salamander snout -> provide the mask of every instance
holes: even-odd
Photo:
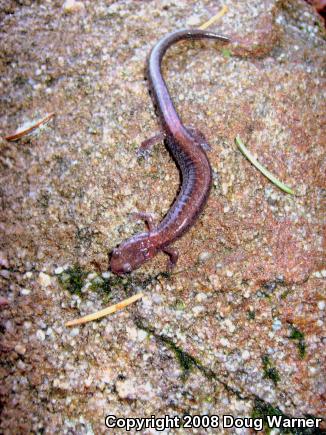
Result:
[[[148,249],[148,234],[144,233],[133,237],[123,243],[112,251],[110,263],[110,268],[112,272],[119,275],[129,273],[138,268],[146,261],[150,259],[153,255],[152,249]]]
[[[122,251],[118,248],[117,248],[113,250],[111,257],[110,265],[110,269],[116,274],[120,275],[121,274],[129,273],[132,271],[132,267],[130,263],[126,260],[122,254]]]

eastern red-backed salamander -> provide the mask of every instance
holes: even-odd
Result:
[[[165,36],[152,49],[148,62],[148,76],[152,98],[162,125],[162,133],[155,136],[142,144],[141,149],[145,150],[158,141],[164,139],[167,146],[181,171],[182,183],[180,191],[175,201],[165,217],[156,227],[153,223],[151,215],[140,213],[136,214],[147,222],[149,231],[134,236],[121,243],[111,254],[110,267],[114,273],[121,274],[133,271],[161,251],[167,253],[170,258],[170,266],[174,266],[178,258],[177,252],[170,247],[173,242],[184,234],[194,223],[201,212],[208,198],[212,179],[210,163],[205,152],[209,147],[201,133],[183,125],[176,111],[161,72],[161,62],[164,54],[171,45],[183,39],[199,39],[203,38],[216,39],[228,43],[228,38],[213,33],[200,30],[179,30]]]

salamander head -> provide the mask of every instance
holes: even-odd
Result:
[[[156,251],[151,243],[147,233],[143,233],[133,237],[127,240],[114,249],[111,256],[110,264],[110,268],[113,273],[120,275],[120,274],[129,273],[138,268],[145,262],[151,258],[155,255]]]

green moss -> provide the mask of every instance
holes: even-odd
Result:
[[[249,310],[247,311],[248,319],[250,320],[254,320],[255,318],[255,311]]]
[[[227,58],[230,58],[232,55],[231,51],[229,49],[223,48],[221,51],[223,56]]]
[[[149,327],[145,326],[142,322],[138,321],[136,323],[137,327],[144,330],[149,334],[153,335],[157,340],[161,342],[167,347],[174,353],[179,364],[182,370],[182,378],[186,379],[192,369],[197,368],[206,374],[207,371],[199,361],[199,360],[195,358],[175,344],[172,339],[166,336],[156,334],[154,328]]]
[[[255,401],[251,416],[254,418],[261,418],[263,419],[264,427],[266,435],[270,434],[271,430],[267,425],[267,415],[270,416],[282,416],[284,415],[278,407],[274,407],[271,405],[257,398]]]
[[[128,294],[131,288],[139,287],[143,289],[160,278],[160,277],[169,278],[170,275],[165,273],[159,273],[155,275],[148,276],[140,275],[129,275],[125,276],[109,275],[109,277],[105,277],[97,275],[92,279],[87,280],[87,277],[91,271],[84,270],[77,264],[66,270],[58,276],[58,279],[63,288],[74,294],[80,294],[83,287],[86,283],[90,286],[87,288],[91,291],[96,291],[102,293],[103,297],[107,298],[111,293],[112,289],[122,289]]]
[[[108,279],[105,279],[100,276],[96,276],[95,278],[91,280],[90,284],[89,289],[93,291],[103,291],[101,290],[107,291],[109,286],[108,285]]]
[[[278,370],[272,364],[268,355],[264,355],[262,358],[263,369],[264,373],[264,378],[270,379],[270,380],[274,383],[275,387],[280,380],[280,376]]]
[[[291,328],[291,333],[289,338],[295,340],[303,340],[304,338],[304,334],[298,329],[295,326],[291,325],[290,324]]]
[[[304,358],[306,354],[306,346],[304,341],[299,341],[297,345],[299,353],[300,358],[303,359],[304,359]]]
[[[191,355],[184,351],[173,343],[167,343],[170,348],[175,354],[181,368],[182,368],[183,372],[183,376],[186,377],[192,369],[198,366],[198,361],[193,357]]]
[[[285,416],[282,412],[278,407],[274,407],[264,401],[257,398],[255,401],[255,404],[252,413],[252,417],[257,418],[263,418],[265,422],[266,421],[265,419],[267,415],[271,416],[275,415],[276,416]]]
[[[291,328],[289,339],[296,341],[300,358],[302,359],[305,357],[306,353],[306,347],[304,334],[297,328],[294,325],[290,324],[290,328]]]
[[[43,208],[48,208],[50,199],[50,194],[48,192],[44,191],[42,191],[37,201],[39,205]]]
[[[174,307],[176,310],[183,311],[185,308],[185,303],[180,299],[176,299]]]
[[[281,299],[284,300],[285,300],[290,292],[289,290],[285,290],[281,295]]]
[[[264,431],[266,435],[270,435],[272,429],[268,427],[267,416],[281,416],[287,419],[292,417],[284,414],[278,407],[274,407],[266,402],[256,397],[253,409],[251,414],[252,418],[262,418],[264,425]],[[322,430],[314,428],[284,428],[280,427],[280,434],[306,435],[313,435],[322,434]],[[312,418],[316,419],[317,417],[310,415],[305,415],[306,418]]]
[[[80,294],[82,288],[84,284],[84,281],[87,275],[87,273],[81,269],[80,265],[76,265],[66,270],[58,277],[59,281],[63,287],[71,293],[74,294]]]

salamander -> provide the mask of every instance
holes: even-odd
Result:
[[[110,267],[111,271],[117,274],[128,273],[138,268],[144,263],[154,257],[158,252],[162,251],[169,255],[169,267],[173,267],[177,262],[178,254],[170,245],[187,231],[194,223],[203,209],[207,201],[212,181],[212,173],[210,164],[205,151],[210,148],[203,135],[193,128],[184,126],[176,111],[161,72],[161,64],[163,56],[169,47],[180,40],[205,38],[218,40],[224,42],[229,42],[228,38],[215,33],[192,29],[190,30],[185,29],[176,31],[165,36],[151,50],[147,65],[147,75],[152,99],[161,124],[162,132],[141,144],[141,151],[145,152],[155,143],[163,139],[167,147],[180,170],[182,182],[179,193],[171,208],[159,224],[155,225],[151,214],[137,213],[147,223],[149,231],[137,234],[123,242],[111,252]]]

